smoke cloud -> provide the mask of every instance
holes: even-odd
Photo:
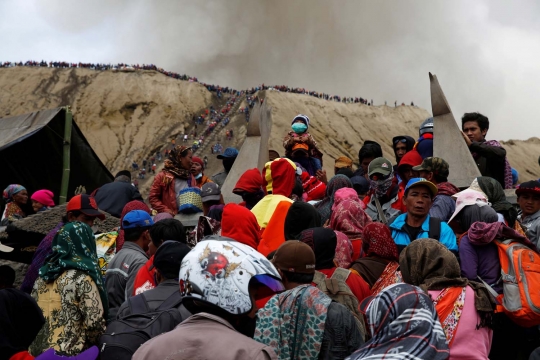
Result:
[[[68,2],[58,0],[2,1],[0,5],[0,30],[2,34],[0,61],[61,60],[76,62],[151,63],[169,70],[196,76],[202,81],[243,89],[261,84],[283,84],[345,96],[363,96],[376,104],[413,103],[431,111],[428,71],[437,75],[458,122],[464,112],[480,111],[491,119],[489,138],[504,139],[514,138],[525,139],[540,132],[540,122],[536,121],[536,95],[539,89],[540,73],[536,64],[540,54],[540,5],[535,0],[514,2],[484,0],[476,1],[364,1],[282,0],[134,1],[116,1]]]

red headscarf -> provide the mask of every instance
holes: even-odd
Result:
[[[233,203],[228,203],[223,209],[221,226],[222,226],[221,236],[228,237],[251,247],[257,250],[260,239],[260,229],[256,217],[251,211],[244,207]]]
[[[374,256],[389,260],[395,261],[399,260],[397,247],[391,235],[390,229],[384,224],[376,222],[366,225],[363,231],[363,242],[362,246],[366,256]]]
[[[342,232],[351,240],[361,239],[363,234],[363,229],[365,225],[372,222],[371,218],[364,212],[363,207],[358,200],[345,199],[338,204],[338,206],[334,209],[330,218],[330,226],[333,230]]]
[[[142,210],[150,214],[152,214],[148,206],[144,203],[135,199],[134,201],[128,202],[124,207],[122,211],[120,221],[121,225],[126,214],[133,210]],[[116,253],[122,249],[124,242],[124,231],[121,227],[116,242]]]
[[[353,258],[353,246],[351,240],[343,233],[338,231],[334,231],[336,235],[337,241],[336,251],[334,259],[336,262],[338,267],[348,269],[353,261],[352,256]]]

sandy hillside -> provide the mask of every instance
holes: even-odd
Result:
[[[154,150],[166,146],[172,136],[189,131],[192,127],[191,117],[212,105],[218,110],[226,99],[219,103],[215,95],[199,84],[173,79],[154,71],[118,72],[83,69],[58,69],[27,67],[0,68],[0,116],[12,116],[42,109],[71,104],[77,122],[98,155],[113,173],[130,165],[133,160],[140,162]],[[375,140],[382,144],[385,156],[394,160],[390,139],[396,135],[410,135],[416,138],[418,126],[429,114],[426,110],[417,107],[405,106],[394,107],[384,106],[373,107],[361,104],[346,104],[322,100],[306,95],[265,91],[258,94],[272,107],[273,123],[270,147],[283,154],[282,139],[289,129],[292,118],[298,113],[307,114],[311,120],[310,132],[315,136],[324,155],[324,166],[329,174],[333,174],[333,159],[346,154],[357,163],[359,146],[366,140]],[[240,98],[231,111],[231,123],[226,127],[220,127],[208,137],[206,143],[196,154],[202,157],[206,154],[210,159],[206,175],[212,175],[220,170],[220,164],[211,153],[210,144],[220,141],[224,148],[228,146],[240,147],[246,132],[246,124],[244,114],[238,114],[238,108],[246,106],[245,98]],[[540,150],[540,139],[534,138],[526,141],[509,141],[505,143],[511,163],[520,173],[522,181],[540,177],[540,168],[537,161]],[[230,142],[225,139],[225,129],[234,129],[235,136]],[[140,185],[144,194],[152,179],[150,175]]]

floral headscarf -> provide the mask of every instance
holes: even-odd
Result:
[[[168,172],[172,174],[181,179],[187,180],[191,175],[190,169],[186,169],[182,168],[181,162],[180,158],[182,157],[182,153],[186,152],[186,150],[190,150],[190,148],[185,146],[178,145],[170,151],[168,159],[164,159],[164,167],[163,171]]]
[[[338,267],[348,269],[353,261],[353,246],[351,241],[346,235],[339,231],[334,231],[336,235],[337,239],[337,243],[335,256],[334,260],[336,261]]]
[[[309,360],[318,358],[322,345],[325,324],[331,299],[317,288],[310,285],[302,285],[274,296],[270,299],[264,308],[260,309],[257,315],[257,323],[254,340],[272,347],[279,359]]]
[[[104,287],[102,274],[98,262],[95,237],[92,230],[87,224],[77,221],[66,224],[55,236],[52,243],[52,252],[45,260],[45,264],[39,269],[39,275],[45,282],[50,283],[57,279],[64,271],[72,269],[81,270],[93,279],[99,291],[103,307],[105,314],[104,318],[107,318],[108,308],[108,303],[107,294]]]
[[[334,196],[337,190],[344,188],[353,188],[352,183],[348,177],[344,175],[336,175],[328,182],[326,190],[326,195],[324,199],[315,205],[315,207],[321,215],[321,220],[323,224],[330,218],[332,210],[332,206],[334,202]]]
[[[397,262],[399,260],[397,247],[391,235],[390,229],[384,224],[377,222],[373,222],[366,225],[363,231],[362,245],[366,256],[374,256]]]
[[[371,218],[365,213],[359,201],[358,201],[348,199],[343,201],[337,206],[330,219],[330,226],[333,230],[342,232],[351,240],[361,239],[363,234],[363,229],[365,225],[372,222]]]
[[[10,184],[3,192],[3,196],[4,200],[8,203],[12,201],[13,201],[13,196],[19,192],[27,189],[23,186],[18,184]]]
[[[357,190],[355,190],[351,188],[341,188],[335,192],[334,198],[334,202],[332,206],[332,210],[333,212],[336,208],[342,201],[347,200],[353,200],[358,201],[363,208],[364,209],[366,208],[365,203],[361,202],[356,191]]]

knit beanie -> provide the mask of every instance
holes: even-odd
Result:
[[[48,190],[42,189],[44,190],[39,190],[35,192],[34,193],[31,197],[31,200],[37,201],[45,206],[49,207],[53,207],[55,206],[53,198],[54,198],[54,193],[49,190]]]

